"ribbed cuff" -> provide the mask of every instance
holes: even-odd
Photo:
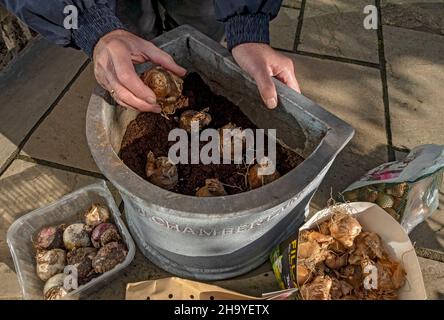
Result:
[[[75,44],[81,49],[90,57],[92,57],[94,48],[101,37],[110,32],[119,29],[126,29],[122,23],[116,16],[114,11],[105,5],[95,5],[80,13],[79,18],[78,29],[73,29],[72,36]]]
[[[265,14],[251,14],[247,15],[237,15],[230,18],[225,22],[225,28],[227,39],[227,45],[229,50],[230,50],[237,45],[244,43],[250,42],[259,43],[269,43],[269,16]]]

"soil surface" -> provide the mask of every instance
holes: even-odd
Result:
[[[253,129],[258,128],[241,112],[238,107],[223,97],[215,95],[203,81],[198,74],[192,73],[185,78],[183,94],[189,97],[189,108],[179,110],[174,116],[170,116],[170,121],[159,114],[149,113],[141,113],[128,126],[122,141],[120,156],[123,161],[129,168],[142,177],[147,179],[145,172],[147,153],[151,150],[156,157],[168,155],[169,148],[177,142],[168,142],[168,135],[171,130],[179,127],[179,117],[182,112],[189,109],[200,110],[210,107],[208,112],[212,117],[212,121],[207,128],[217,129],[231,122],[244,129],[249,128]],[[179,183],[173,191],[184,195],[194,195],[199,188],[205,185],[205,180],[211,178],[217,178],[223,183],[227,194],[233,194],[248,191],[246,175],[249,166],[245,164],[212,164],[208,165],[198,164],[194,165],[188,164],[178,164]],[[302,157],[291,151],[284,149],[278,144],[276,160],[278,172],[283,176],[303,161]],[[201,147],[207,143],[202,142]]]

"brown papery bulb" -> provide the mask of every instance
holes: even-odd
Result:
[[[263,175],[259,173],[260,168],[261,169],[265,169],[269,166],[272,165],[268,162],[262,162],[261,164],[257,164],[250,168],[248,172],[248,179],[249,185],[251,189],[255,189],[265,185],[274,181],[280,178],[280,174],[276,169],[272,174],[268,175]]]
[[[102,223],[107,222],[110,218],[110,214],[108,208],[102,205],[96,204],[95,203],[85,215],[85,224],[93,228],[98,225]]]
[[[301,294],[305,300],[329,300],[331,299],[330,295],[330,291],[332,286],[332,279],[327,276],[317,276],[311,283],[305,284],[301,287]]]
[[[362,229],[361,225],[355,218],[348,214],[340,211],[335,213],[332,218],[330,224],[330,232],[332,237],[348,248],[352,247],[355,239],[360,233]]]
[[[241,146],[244,150],[246,143],[246,138],[242,133],[242,129],[235,124],[230,122],[219,129],[220,143],[220,154],[224,157],[224,148],[230,148],[231,154],[230,153],[231,159],[235,158],[234,157],[235,150],[234,146],[236,145]],[[225,132],[228,130],[232,131],[232,134],[228,134],[224,135],[224,130]]]
[[[178,174],[177,167],[169,161],[168,157],[160,157],[156,158],[151,150],[147,155],[146,174],[150,182],[158,186],[167,190],[172,190],[177,185],[178,181]]]
[[[188,106],[188,98],[182,95],[183,87],[183,80],[171,72],[159,66],[152,68],[141,75],[141,77],[143,82],[152,89],[156,96],[159,105],[165,115],[174,114],[178,108],[179,109]]]
[[[214,197],[227,195],[227,194],[221,182],[217,179],[206,179],[205,182],[205,186],[201,187],[196,193],[196,196],[201,197]]]
[[[191,126],[192,122],[198,122],[198,126],[199,130],[209,125],[212,120],[212,119],[211,115],[206,112],[210,109],[207,108],[201,111],[189,110],[188,110],[182,113],[179,123],[180,128],[181,128],[185,130],[189,133],[191,133]]]

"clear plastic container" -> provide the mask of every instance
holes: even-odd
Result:
[[[132,262],[135,254],[135,246],[130,234],[122,220],[120,212],[109,190],[104,182],[87,186],[63,197],[58,201],[46,207],[38,209],[27,214],[17,220],[12,224],[7,233],[7,240],[12,256],[24,299],[28,300],[33,299],[43,299],[43,289],[44,283],[36,274],[35,250],[33,246],[33,242],[41,228],[48,226],[61,224],[63,223],[68,224],[83,221],[83,214],[95,203],[104,205],[108,207],[113,221],[117,227],[128,249],[128,253],[125,260],[113,269],[101,275],[68,294],[64,299],[78,299],[85,298],[93,292],[97,290],[103,285],[108,283]]]

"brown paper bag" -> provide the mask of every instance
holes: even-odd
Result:
[[[126,300],[258,300],[285,299],[292,294],[295,290],[285,290],[266,294],[261,298],[245,295],[216,286],[175,277],[146,281],[135,283],[131,283],[127,285],[126,294]]]

